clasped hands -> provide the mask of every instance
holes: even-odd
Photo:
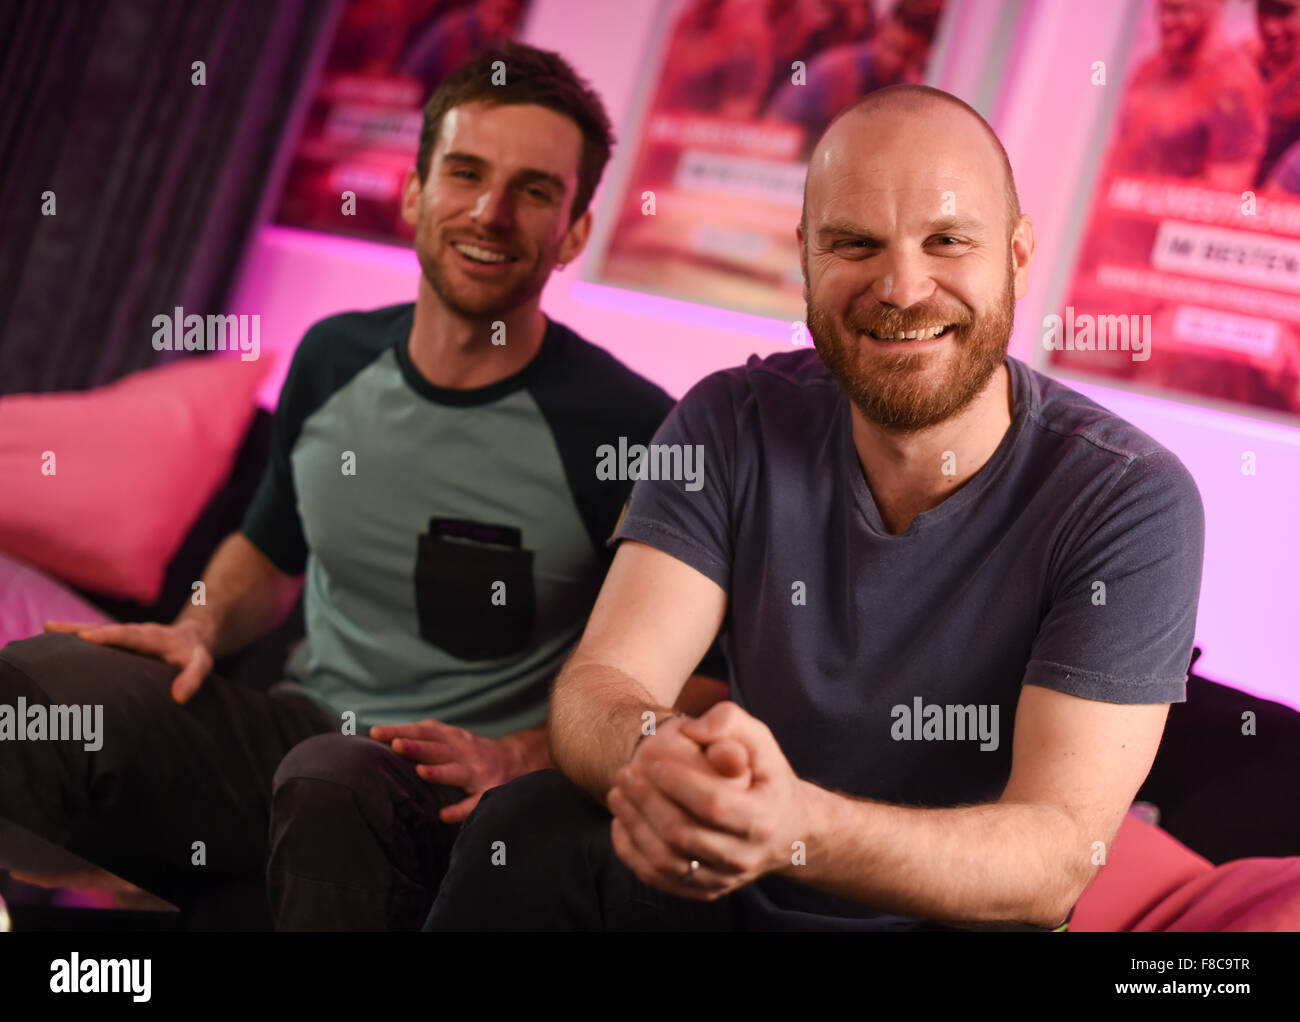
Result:
[[[791,867],[795,842],[808,839],[808,786],[797,777],[767,726],[732,702],[724,700],[698,718],[679,716],[668,720],[638,744],[629,763],[618,771],[606,801],[612,815],[611,834],[615,853],[644,884],[674,895],[709,902],[736,891],[766,874]]]

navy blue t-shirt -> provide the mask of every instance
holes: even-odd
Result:
[[[611,541],[635,539],[674,555],[720,585],[729,597],[724,627],[732,673],[731,698],[769,726],[798,776],[831,790],[892,803],[936,807],[997,801],[1009,779],[1015,710],[1022,684],[1032,684],[1115,704],[1183,702],[1201,579],[1204,523],[1200,492],[1179,459],[1143,432],[1070,388],[1008,356],[1015,403],[1012,423],[986,465],[938,506],[917,516],[899,536],[886,531],[852,443],[850,402],[810,348],[711,374],[689,391],[657,432],[654,444],[700,445],[704,482],[637,481],[626,515]],[[826,924],[825,916],[873,918],[873,928],[898,921],[779,877],[766,877],[752,894],[789,913],[784,924]]]

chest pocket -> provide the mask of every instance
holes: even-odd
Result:
[[[459,659],[471,662],[514,655],[529,646],[535,618],[533,551],[522,549],[520,532],[517,528],[461,520],[432,518],[428,532],[419,537],[415,573],[415,595],[421,638]]]

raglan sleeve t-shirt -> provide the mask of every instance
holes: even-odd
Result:
[[[483,388],[451,389],[433,385],[412,365],[407,347],[414,307],[407,305],[331,317],[310,329],[295,354],[277,410],[272,455],[241,530],[282,572],[303,575],[307,640],[283,689],[302,692],[336,715],[354,714],[357,728],[433,717],[493,737],[545,722],[548,684],[581,634],[612,554],[605,545],[631,489],[631,480],[598,476],[596,449],[604,443],[646,443],[673,403],[667,394],[564,326],[549,320],[539,353],[522,371]]]

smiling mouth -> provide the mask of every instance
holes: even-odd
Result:
[[[517,261],[517,257],[501,252],[464,242],[453,242],[452,247],[459,253],[471,261],[484,265],[495,265]]]
[[[865,331],[875,340],[885,342],[898,342],[936,339],[950,333],[954,328],[954,324],[944,324],[921,329],[900,332],[889,335],[883,335],[871,330]]]

